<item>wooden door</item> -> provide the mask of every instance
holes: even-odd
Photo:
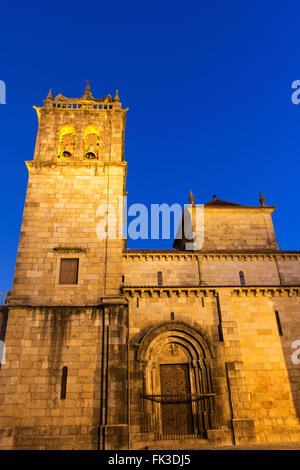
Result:
[[[189,373],[188,364],[162,364],[160,368],[161,392],[162,398],[161,410],[162,414],[162,430],[164,435],[184,435],[193,433],[192,410],[189,396],[191,392],[190,387]]]

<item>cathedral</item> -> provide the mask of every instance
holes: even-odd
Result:
[[[0,368],[0,449],[114,450],[159,448],[168,442],[172,445],[235,445],[300,441],[300,251],[282,251],[278,247],[271,217],[276,207],[267,205],[262,193],[256,206],[248,206],[219,199],[216,195],[203,205],[204,237],[200,247],[187,245],[184,235],[175,238],[172,249],[126,249],[126,238],[119,236],[98,237],[99,208],[117,206],[126,194],[127,165],[124,155],[125,124],[127,109],[123,108],[118,94],[94,99],[88,83],[82,97],[77,99],[49,93],[41,107],[35,107],[39,124],[33,160],[26,162],[29,177],[13,284],[0,311],[1,342],[5,345],[5,357]],[[194,232],[194,212],[198,207],[191,193],[187,209]],[[123,209],[116,214],[122,227],[124,214]]]

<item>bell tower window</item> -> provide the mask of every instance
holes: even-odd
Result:
[[[86,128],[84,132],[84,158],[90,160],[97,160],[99,157],[99,129],[95,126],[90,125]]]
[[[67,160],[72,159],[74,155],[75,143],[75,130],[73,126],[72,126],[66,125],[68,126],[63,126],[60,131],[59,138],[58,156],[57,158],[61,160]]]

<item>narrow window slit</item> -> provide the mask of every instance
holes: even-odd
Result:
[[[280,319],[278,311],[275,311],[276,320],[279,334],[281,336],[283,336],[283,333]]]
[[[66,397],[67,380],[68,370],[68,369],[65,365],[62,370],[61,388],[61,399],[65,399]]]
[[[243,287],[245,284],[245,276],[243,271],[240,271],[239,273],[240,283]]]

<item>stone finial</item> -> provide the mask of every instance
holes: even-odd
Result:
[[[46,100],[53,100],[52,95],[52,90],[51,87],[46,98]]]
[[[52,94],[52,90],[51,87],[46,98],[43,103],[45,107],[51,107],[52,105],[53,99]],[[40,117],[40,115],[38,111],[37,110],[38,114],[38,117]],[[36,108],[35,108],[36,110],[38,109]]]
[[[263,194],[264,193],[260,192],[260,197],[259,201],[262,207],[266,206],[265,205],[266,200],[263,196]]]
[[[217,196],[215,193],[213,196],[213,200],[216,200]]]
[[[87,85],[86,86],[84,94],[82,97],[84,99],[90,99],[94,98],[92,96],[90,85],[88,80],[86,80]]]
[[[116,90],[115,97],[114,96],[114,101],[116,101],[120,102],[118,91],[119,90]]]
[[[192,190],[190,190],[190,195],[189,199],[188,199],[191,205],[194,205],[195,201],[195,199],[193,195]]]

